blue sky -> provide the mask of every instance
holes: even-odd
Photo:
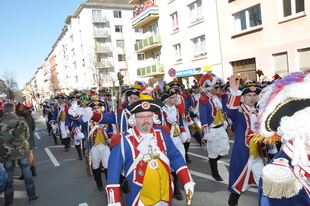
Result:
[[[32,78],[39,67],[43,65],[45,59],[51,51],[53,45],[56,41],[61,32],[61,31],[65,24],[64,22],[67,16],[74,13],[80,4],[85,2],[85,0],[0,0],[0,78],[1,80],[5,71],[14,75],[20,89],[24,88],[25,84]]]

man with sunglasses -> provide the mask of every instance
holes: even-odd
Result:
[[[208,155],[212,176],[216,181],[223,181],[223,180],[219,173],[217,164],[218,160],[224,156],[228,155],[229,147],[229,138],[226,131],[227,123],[224,112],[226,109],[226,105],[220,93],[223,80],[211,73],[207,73],[201,77],[199,82],[200,86],[204,91],[201,96],[199,100],[199,109],[200,107],[199,116],[200,116],[203,133],[203,144],[206,144]]]

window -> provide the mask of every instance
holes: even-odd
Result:
[[[298,14],[299,13],[304,13],[305,9],[305,4],[304,0],[281,0],[282,2],[282,9],[283,7],[282,13],[282,17],[286,17]]]
[[[143,29],[141,28],[134,28],[135,33],[143,33]]]
[[[121,11],[113,11],[114,18],[122,18],[122,14]]]
[[[206,56],[207,52],[206,51],[206,46],[205,35],[192,39],[193,49],[193,56],[194,58],[198,58],[204,56]]]
[[[283,52],[283,53],[274,54],[272,55],[273,57],[274,68],[274,72],[280,75],[281,77],[284,73],[285,74],[289,72],[288,61],[288,59],[287,52]]]
[[[177,62],[181,62],[182,61],[181,54],[181,45],[180,44],[176,44],[175,46],[174,44],[175,56],[175,61]]]
[[[122,25],[115,25],[115,32],[120,33],[122,32]]]
[[[140,53],[140,55],[138,52],[137,57],[138,62],[139,61],[143,61],[145,59],[145,55]]]
[[[300,71],[304,71],[305,70],[310,69],[310,48],[303,48],[305,49],[300,49],[298,50],[299,60],[299,65]]]
[[[77,68],[76,62],[73,62],[73,69],[76,70]]]
[[[172,31],[178,31],[179,29],[178,19],[178,15],[176,11],[175,14],[174,12],[171,16],[172,22]]]
[[[125,61],[126,55],[124,54],[118,54],[118,61]]]
[[[189,7],[190,15],[190,24],[193,24],[199,21],[203,20],[202,9],[202,2],[203,1],[199,0],[193,3],[188,6]]]
[[[74,47],[71,51],[73,57],[74,55],[75,57],[75,51]]]
[[[247,30],[254,27],[261,25],[262,23],[261,13],[260,4],[259,4],[255,6],[237,13],[232,16],[234,16],[235,24],[235,30],[237,33],[243,31],[243,30]]]
[[[78,83],[78,76],[75,76],[75,82]]]
[[[116,40],[116,44],[118,48],[119,47],[124,48],[124,40]]]
[[[156,23],[150,26],[150,30],[152,34],[153,35],[158,35],[159,34],[159,30],[158,23]]]

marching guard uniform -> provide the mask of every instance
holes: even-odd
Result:
[[[136,206],[141,205],[171,205],[173,191],[171,183],[170,168],[174,169],[184,185],[186,189],[191,185],[192,191],[194,184],[183,157],[175,146],[170,136],[170,130],[165,126],[156,126],[150,129],[148,134],[141,133],[140,133],[136,126],[123,133],[112,136],[111,145],[112,151],[109,159],[108,184],[106,187],[109,205],[120,205],[120,174],[122,170],[129,181],[131,191],[125,194],[126,205]],[[161,105],[153,100],[141,100],[136,102],[129,108],[132,114],[145,111],[154,111],[159,109]]]
[[[263,95],[259,105],[260,110],[259,115],[260,127],[259,132],[255,134],[252,140],[270,143],[277,142],[280,137],[283,144],[283,149],[264,167],[259,186],[258,195],[259,205],[264,206],[301,206],[310,205],[310,157],[309,153],[310,143],[310,130],[309,126],[310,110],[310,73],[295,72],[288,75],[281,79],[277,80],[263,91]]]
[[[199,102],[199,107],[200,109],[199,114],[202,126],[203,134],[203,140],[207,142],[207,147],[209,162],[213,178],[218,181],[224,181],[218,173],[217,162],[221,157],[228,155],[229,147],[229,138],[225,129],[227,125],[226,119],[224,115],[224,106],[227,102],[223,102],[221,97],[217,90],[214,95],[209,92],[220,88],[221,79],[210,73],[208,73],[201,77],[199,83],[202,88],[207,91],[201,95]]]
[[[258,185],[264,165],[263,158],[261,151],[260,144],[249,141],[253,137],[250,135],[258,131],[258,119],[257,108],[251,107],[240,101],[246,93],[254,93],[258,95],[262,89],[254,85],[245,87],[242,91],[238,90],[235,94],[232,90],[227,103],[228,108],[227,115],[232,121],[234,130],[234,143],[230,159],[229,178],[229,185],[228,189],[231,193],[228,201],[229,205],[238,205],[238,200],[242,192],[244,192],[248,187],[248,185]]]

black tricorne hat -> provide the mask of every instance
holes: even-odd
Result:
[[[242,94],[240,95],[244,95],[251,92],[255,92],[257,95],[260,94],[261,90],[262,90],[261,87],[260,87],[256,85],[250,85],[245,87],[244,87],[242,91]]]
[[[138,100],[132,104],[127,108],[132,114],[142,112],[148,111],[155,112],[160,110],[162,106],[164,106],[161,102],[154,100]]]
[[[87,104],[87,106],[91,107],[96,106],[100,106],[101,107],[105,105],[104,102],[103,102],[99,100],[94,100],[96,101],[92,101]]]
[[[169,90],[164,93],[163,94],[161,97],[161,102],[162,102],[166,99],[175,94],[178,94],[179,92],[179,90],[178,89],[170,88]]]
[[[140,90],[138,89],[130,88],[131,89],[127,89],[125,92],[125,95],[128,96],[133,95],[131,94],[138,96],[140,95]]]

